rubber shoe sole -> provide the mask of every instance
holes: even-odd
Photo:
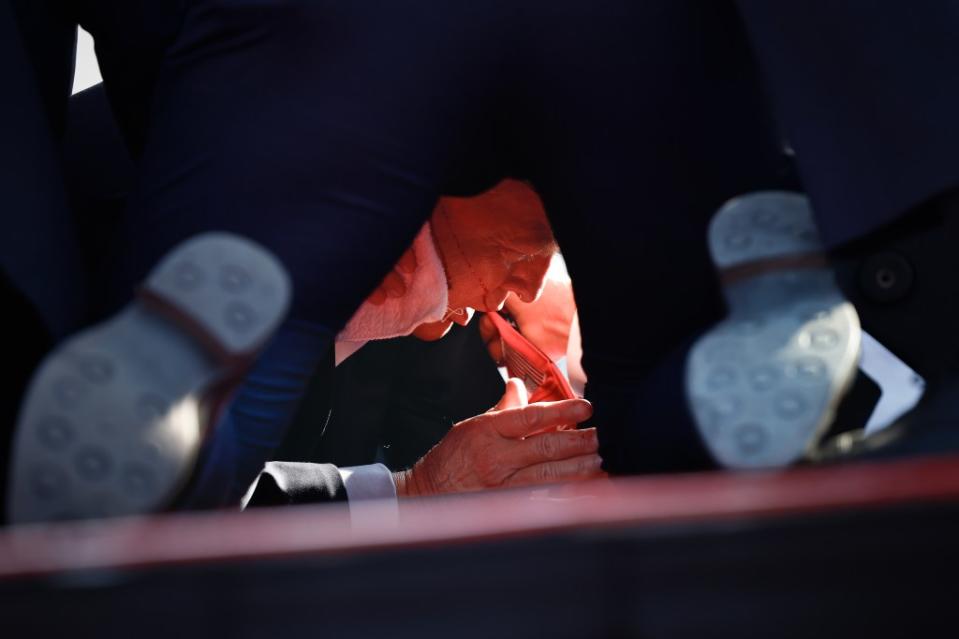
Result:
[[[718,463],[729,468],[771,468],[792,464],[813,453],[834,417],[836,409],[857,375],[862,338],[858,315],[839,290],[825,260],[808,200],[799,194],[766,191],[738,198],[724,205],[712,220],[708,237],[711,256],[724,281],[723,290],[729,310],[728,318],[700,338],[687,356],[686,391],[693,416],[705,444]]]
[[[210,233],[183,242],[157,265],[141,288],[136,300],[114,317],[69,339],[44,360],[32,380],[20,412],[12,451],[8,501],[8,517],[13,523],[131,515],[164,509],[188,479],[206,431],[205,394],[220,381],[240,375],[285,316],[291,297],[291,286],[284,268],[270,253],[246,239],[223,233]]]

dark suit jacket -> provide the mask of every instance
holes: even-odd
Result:
[[[326,365],[316,372],[284,442],[271,462],[262,472],[247,507],[343,500],[346,494],[334,465],[351,466],[382,462],[392,470],[409,468],[443,437],[454,423],[490,409],[503,393],[503,382],[478,333],[478,321],[465,328],[455,326],[444,339],[426,343],[414,337],[371,342],[332,371]]]
[[[320,386],[323,380],[318,377],[312,385],[293,424],[292,430],[316,431],[322,424],[321,435],[309,454],[309,459],[351,466],[381,462],[394,470],[410,467],[444,436],[454,423],[481,413],[492,407],[503,393],[503,382],[478,335],[478,321],[464,328],[455,325],[448,335],[436,342],[424,342],[414,337],[371,342],[340,365],[335,374],[335,392],[329,397]]]

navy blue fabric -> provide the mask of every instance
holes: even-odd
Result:
[[[307,458],[313,461],[352,466],[381,462],[394,471],[409,468],[442,439],[454,424],[489,410],[503,395],[503,381],[479,334],[478,320],[465,327],[454,325],[443,339],[430,343],[411,337],[370,342],[336,368],[336,386],[330,402],[325,396],[329,380],[319,375],[312,381],[291,428],[316,431],[322,426],[322,436]]]
[[[531,179],[542,195],[574,279],[584,335],[584,359],[604,456],[613,471],[649,471],[650,451],[662,451],[656,471],[706,464],[701,449],[670,461],[675,440],[698,446],[677,388],[684,346],[724,313],[704,243],[707,219],[724,200],[742,192],[783,185],[786,164],[780,149],[784,135],[797,152],[800,172],[831,243],[867,232],[957,180],[955,113],[959,113],[959,19],[956,2],[894,3],[761,2],[510,0],[196,0],[189,2],[90,0],[74,6],[97,40],[106,82],[122,120],[144,125],[139,182],[128,211],[121,295],[176,241],[204,230],[225,229],[251,236],[277,253],[294,275],[296,316],[332,337],[410,241],[441,192],[475,192],[505,174]],[[663,384],[677,392],[649,392]]]
[[[3,87],[0,108],[0,189],[3,226],[0,232],[0,266],[12,285],[33,305],[50,333],[57,339],[79,328],[84,315],[86,282],[83,275],[72,213],[67,203],[57,147],[55,123],[62,124],[71,66],[69,62],[76,31],[64,33],[61,21],[35,15],[31,10],[43,4],[22,6],[9,2],[0,2],[0,81]],[[44,56],[34,55],[41,47],[46,47]],[[20,303],[7,299],[4,304]],[[14,371],[13,376],[20,376],[22,371]]]
[[[819,229],[828,245],[837,246],[887,224],[934,195],[959,186],[959,164],[955,160],[959,141],[959,1],[935,0],[928,2],[887,2],[811,0],[800,2],[769,2],[765,0],[738,0],[738,4],[783,130],[795,150],[800,177],[815,206]]]
[[[275,453],[287,436],[287,426],[309,381],[318,386],[316,395],[331,392],[331,374],[333,366],[332,353],[318,369],[317,354],[323,355],[328,343],[325,332],[314,330],[308,323],[291,321],[284,324],[268,344],[261,356],[236,390],[200,454],[198,469],[178,503],[178,507],[194,509],[236,505],[261,470],[266,460],[279,459]],[[85,271],[95,281],[100,281],[111,271],[117,250],[115,230],[132,187],[136,168],[121,140],[120,132],[102,85],[97,85],[73,96],[68,107],[62,152],[69,200],[78,222]],[[89,297],[90,314],[97,319],[106,312],[99,291],[94,289]],[[24,320],[17,324],[18,335],[27,336],[36,331]],[[19,392],[3,413],[12,424]],[[322,421],[318,424],[304,424],[304,430],[322,433]],[[297,440],[294,445],[305,450],[303,460],[313,447]],[[274,467],[274,474],[279,473],[288,466]]]
[[[333,369],[332,354],[328,352],[329,343],[324,333],[303,322],[291,321],[281,326],[236,391],[202,453],[194,481],[185,493],[181,506],[191,508],[207,508],[236,504],[263,469],[265,462],[277,459],[275,453],[283,442],[288,428],[312,378],[317,373],[331,373]],[[317,437],[322,433],[323,423],[316,425]]]
[[[638,427],[618,409],[604,412],[603,390],[640,384],[675,345],[723,314],[703,238],[710,213],[727,198],[744,191],[779,185],[785,164],[737,17],[728,9],[696,3],[456,2],[250,2],[192,3],[160,69],[139,184],[130,209],[125,290],[176,240],[215,227],[250,235],[278,254],[293,274],[296,290],[294,316],[335,333],[416,233],[441,191],[475,192],[507,173],[531,179],[543,196],[577,284],[589,375],[606,454],[627,444],[618,434]],[[641,432],[653,440],[662,429],[691,429],[681,401],[670,420]],[[660,310],[646,310],[646,300],[654,300]],[[664,39],[662,29],[684,37]],[[623,322],[634,316],[640,331]]]

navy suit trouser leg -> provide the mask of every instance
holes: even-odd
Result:
[[[543,195],[577,283],[589,373],[608,458],[639,455],[615,433],[635,429],[637,414],[624,414],[619,396],[631,397],[690,334],[702,330],[723,313],[703,240],[709,215],[722,201],[740,192],[780,185],[785,163],[737,17],[729,6],[686,2],[657,3],[489,2],[193,2],[159,65],[138,184],[128,213],[124,291],[178,239],[212,228],[231,230],[259,240],[283,259],[295,281],[294,317],[332,336],[384,274],[428,216],[439,192],[475,188],[510,173],[531,179]],[[675,387],[671,405],[680,415],[642,436],[666,441],[635,465],[682,467],[704,462]],[[485,134],[492,121],[500,132],[491,142]],[[106,83],[111,84],[109,52],[105,61]]]
[[[739,193],[783,184],[782,136],[789,139],[828,236],[841,241],[950,183],[943,155],[952,143],[931,133],[951,124],[950,37],[958,28],[949,4],[866,11],[864,3],[832,12],[823,6],[775,7],[796,19],[783,22],[758,3],[513,1],[315,2],[191,2],[158,64],[139,182],[128,216],[128,260],[122,272],[133,281],[178,239],[215,227],[254,237],[282,257],[296,284],[295,315],[333,336],[414,236],[439,193],[455,184],[478,185],[508,173],[531,178],[543,196],[577,286],[590,397],[594,399],[604,455],[613,470],[665,470],[706,464],[684,408],[680,384],[685,346],[724,313],[704,243],[708,218],[723,200]],[[509,135],[489,140],[489,122]],[[868,136],[880,128],[889,144]],[[863,55],[887,45],[878,58]]]
[[[62,117],[69,91],[68,78],[57,60],[72,49],[75,33],[63,32],[56,15],[34,15],[27,4],[24,14],[15,11],[14,3],[4,2],[0,4],[0,81],[3,87],[0,102],[0,191],[3,227],[0,231],[0,267],[10,282],[35,308],[48,331],[57,338],[77,329],[85,313],[85,282],[74,228],[75,220],[67,202],[57,146],[57,129],[63,126]],[[38,57],[34,52],[42,48],[50,57]],[[62,95],[56,100],[58,87]]]
[[[736,0],[782,128],[796,152],[799,174],[816,210],[820,230],[828,244],[834,246],[866,234],[894,220],[931,197],[959,186],[959,115],[959,2],[952,0],[913,3],[815,0],[796,2],[765,2],[761,0]]]

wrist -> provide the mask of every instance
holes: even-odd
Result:
[[[413,468],[406,470],[393,473],[398,498],[421,497],[437,493],[431,489],[430,483],[424,480],[422,465],[422,461],[416,464]]]
[[[411,492],[411,483],[410,478],[411,470],[405,470],[391,473],[396,487],[396,493],[398,498],[404,498],[414,496]]]

